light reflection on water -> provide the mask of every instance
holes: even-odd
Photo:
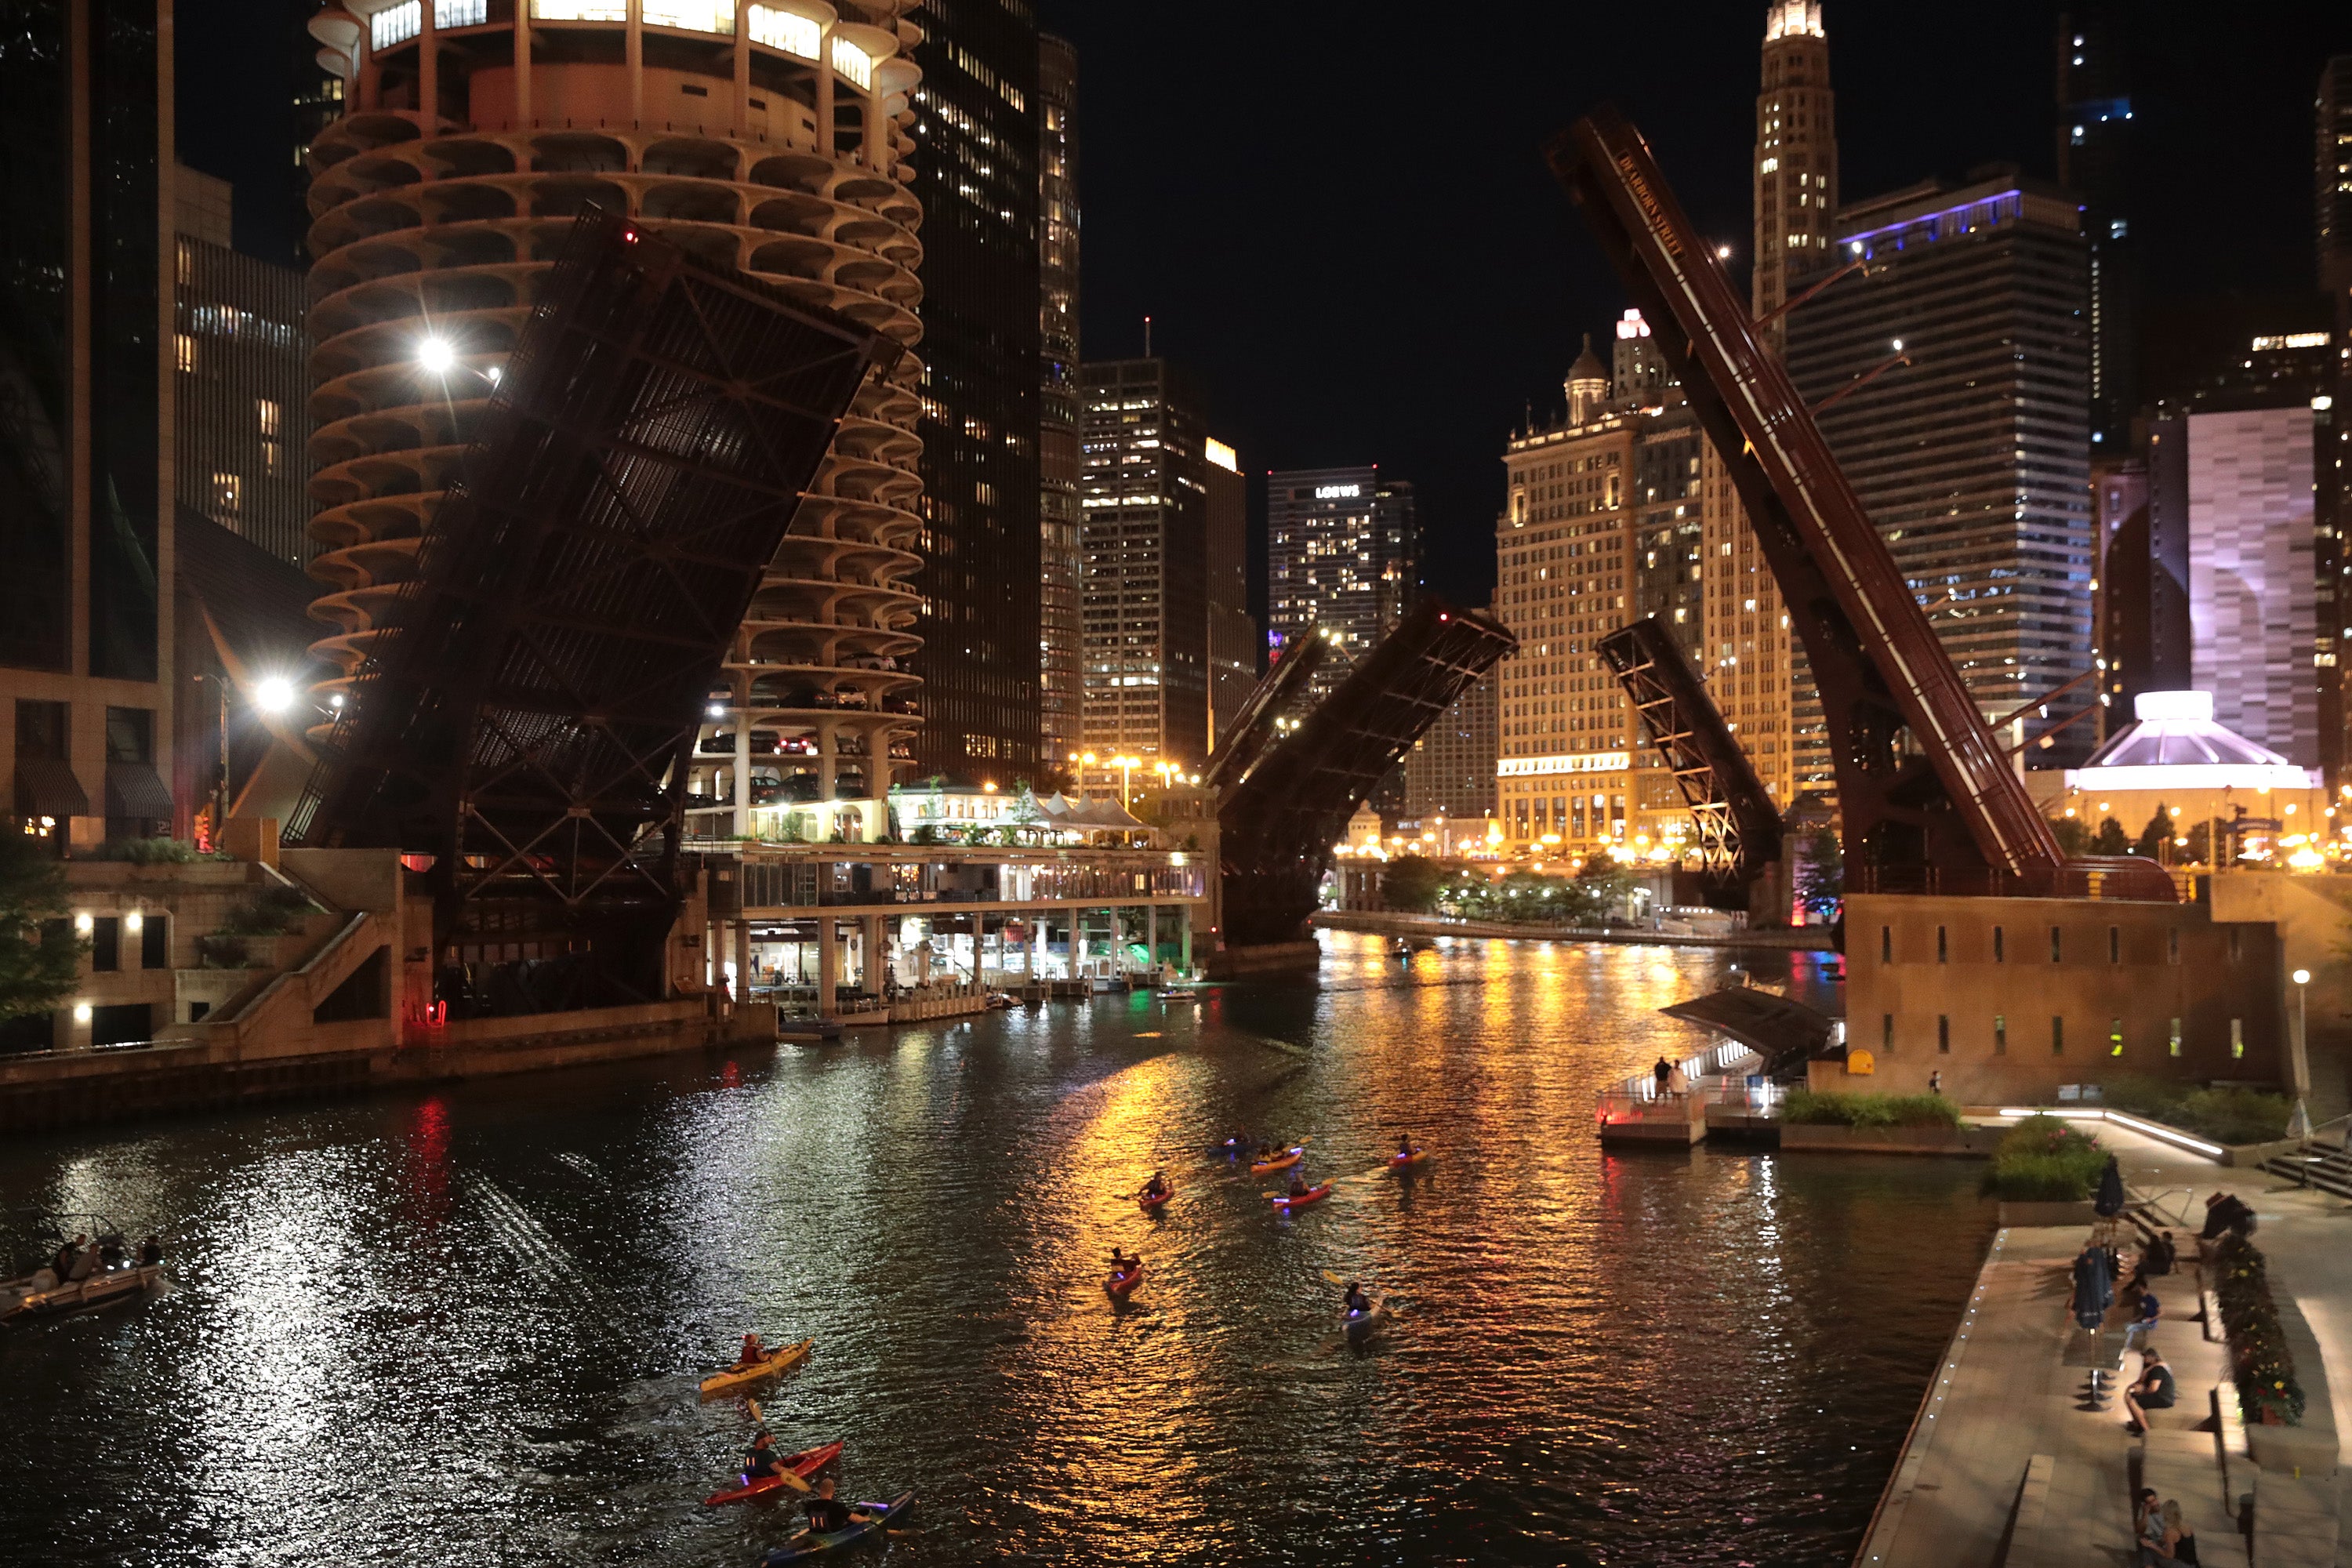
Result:
[[[1331,937],[1320,985],[1226,987],[1193,1009],[1139,996],[1005,1015],[837,1047],[666,1061],[18,1143],[0,1154],[0,1194],[98,1212],[173,1237],[181,1289],[143,1307],[2,1340],[0,1543],[13,1559],[151,1563],[745,1563],[791,1530],[782,1512],[698,1509],[749,1425],[739,1404],[697,1405],[692,1384],[746,1327],[818,1341],[812,1361],[763,1396],[784,1447],[845,1438],[850,1495],[922,1494],[894,1562],[1813,1563],[1851,1554],[1990,1227],[1964,1163],[1693,1152],[1602,1154],[1591,1135],[1595,1090],[1701,1038],[1653,1009],[1720,982],[1723,955],[1649,948],[1458,942],[1401,967],[1370,939]],[[1286,1220],[1209,1146],[1231,1130],[1311,1138],[1307,1173],[1338,1180],[1332,1199]],[[1330,1273],[1389,1290],[1400,1315],[1361,1354],[1341,1341]],[[1125,1309],[1100,1289],[1113,1243],[1144,1254],[1148,1276]],[[1405,1131],[1436,1151],[1425,1178],[1400,1184],[1381,1164]],[[1157,1165],[1178,1187],[1158,1222],[1126,1198]],[[1819,990],[1807,957],[1764,972]]]

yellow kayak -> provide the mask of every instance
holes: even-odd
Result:
[[[1294,1146],[1276,1153],[1270,1159],[1253,1162],[1249,1169],[1253,1175],[1262,1175],[1284,1170],[1298,1163],[1303,1158],[1303,1146]]]
[[[780,1373],[798,1364],[807,1357],[813,1348],[814,1339],[805,1339],[793,1344],[773,1348],[757,1363],[748,1367],[735,1366],[703,1379],[699,1385],[701,1398],[707,1399],[725,1394]]]

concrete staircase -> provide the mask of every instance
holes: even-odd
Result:
[[[2262,1163],[2262,1169],[2306,1187],[2316,1188],[2352,1200],[2352,1146],[2306,1142],[2299,1148],[2273,1156]]]

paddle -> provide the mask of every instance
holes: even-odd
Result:
[[[810,1483],[791,1469],[780,1467],[778,1474],[783,1485],[804,1495],[813,1490]],[[746,1405],[754,1422],[764,1426],[764,1417],[756,1398],[746,1397]]]

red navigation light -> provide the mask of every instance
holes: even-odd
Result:
[[[1442,624],[1450,621],[1450,615],[1442,612],[1438,617]]]
[[[625,242],[635,244],[638,238],[637,232],[632,227],[625,227],[622,237]]]

